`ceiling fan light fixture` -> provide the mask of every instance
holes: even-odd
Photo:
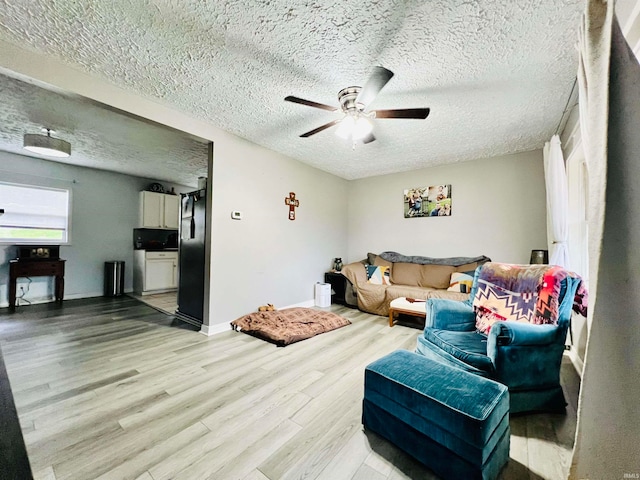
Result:
[[[23,143],[23,148],[31,152],[46,156],[61,158],[69,157],[71,153],[71,147],[70,143],[57,138],[51,137],[52,130],[43,127],[43,132],[46,132],[46,135],[38,134],[24,134]]]
[[[352,134],[353,140],[361,140],[368,136],[372,132],[373,128],[372,122],[368,119],[364,117],[358,117],[353,127]]]
[[[355,121],[354,117],[350,115],[346,115],[340,122],[335,132],[337,136],[341,138],[346,139],[350,138],[354,129]]]
[[[363,139],[369,135],[373,131],[373,126],[371,122],[368,118],[362,116],[346,115],[340,123],[336,131],[336,135],[344,139],[350,139],[354,141],[358,141]]]

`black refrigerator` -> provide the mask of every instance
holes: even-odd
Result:
[[[179,266],[178,289],[178,308],[176,312],[177,316],[186,322],[199,326],[203,323],[205,264],[205,248],[206,236],[205,232],[206,218],[206,190],[203,189],[181,195],[181,208],[179,238]]]

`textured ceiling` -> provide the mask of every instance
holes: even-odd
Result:
[[[344,0],[338,3],[307,0],[236,1],[166,0],[124,0],[100,1],[2,0],[0,11],[0,39],[40,52],[150,99],[158,101],[252,141],[339,176],[350,179],[541,148],[557,128],[574,81],[577,64],[575,45],[584,0],[440,0],[422,1]],[[382,65],[397,74],[371,105],[373,109],[431,107],[428,120],[375,120],[376,142],[354,148],[329,129],[305,140],[297,135],[337,118],[338,114],[282,101],[285,96],[293,95],[337,106],[337,92],[343,87],[363,84],[375,65]]]
[[[53,128],[57,131],[52,136],[69,141],[72,146],[72,156],[54,161],[119,172],[192,186],[196,186],[198,176],[207,176],[207,144],[180,132],[139,120],[80,98],[50,91],[35,85],[0,75],[0,145],[2,150],[40,158],[48,158],[33,154],[23,149],[23,133],[40,133],[43,126]]]

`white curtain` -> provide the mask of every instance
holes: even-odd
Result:
[[[615,17],[613,1],[588,0],[580,37],[579,93],[581,129],[589,180],[588,237],[590,279],[589,286],[588,338],[578,408],[578,421],[570,475],[571,479],[602,479],[637,478],[640,473],[638,409],[640,398],[640,318],[640,225],[640,163],[637,158],[640,147],[640,66],[625,40]]]
[[[549,142],[546,142],[543,151],[547,207],[547,223],[548,247],[550,254],[549,263],[567,268],[570,266],[568,246],[569,222],[568,189],[566,170],[559,135],[554,135]]]

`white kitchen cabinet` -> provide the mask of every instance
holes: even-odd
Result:
[[[160,293],[158,292],[173,290],[177,288],[178,261],[178,251],[154,251],[136,250],[134,253],[134,291],[139,294]]]
[[[140,194],[140,219],[141,227],[146,228],[174,229],[178,229],[179,222],[180,196],[147,191],[142,191]]]

